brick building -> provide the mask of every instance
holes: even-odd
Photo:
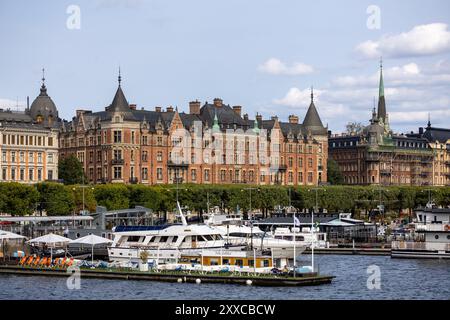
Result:
[[[189,113],[180,112],[172,107],[165,108],[157,107],[153,110],[138,109],[136,105],[128,103],[121,86],[121,79],[119,74],[119,85],[112,102],[104,111],[77,110],[76,115],[70,122],[63,122],[60,137],[60,156],[65,157],[74,153],[82,163],[89,181],[93,183],[134,183],[153,184],[172,183],[177,180],[186,183],[221,184],[239,183],[297,185],[314,185],[328,181],[326,167],[328,150],[327,129],[323,126],[311,95],[311,102],[303,123],[299,123],[299,116],[291,115],[288,122],[282,122],[275,116],[270,119],[263,119],[261,115],[252,120],[246,114],[242,114],[242,107],[226,105],[218,97],[211,103],[189,102]]]

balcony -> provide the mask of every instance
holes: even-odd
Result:
[[[129,182],[132,184],[137,184],[138,182],[138,178],[136,177],[131,177],[130,179],[129,177]]]
[[[172,161],[168,161],[168,167],[186,168],[188,168],[189,164],[183,161],[182,162],[178,162],[176,163]]]
[[[123,165],[124,163],[124,159],[112,159],[111,162],[112,165]]]

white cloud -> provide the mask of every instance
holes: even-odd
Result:
[[[309,74],[315,71],[312,66],[302,63],[296,62],[289,66],[284,63],[280,60],[275,58],[270,58],[265,62],[258,67],[258,70],[262,72],[271,74],[276,75],[300,75]]]
[[[311,99],[311,89],[307,88],[308,89],[301,90],[298,88],[294,87],[289,89],[289,90],[283,98],[279,99],[274,99],[275,104],[287,106],[292,107],[305,107],[309,106]],[[314,90],[314,95],[315,101],[318,101],[322,91],[318,90]]]
[[[432,24],[420,25],[414,27],[410,31],[394,35],[384,35],[378,41],[369,40],[359,44],[356,47],[356,51],[368,58],[391,57],[404,57],[432,55],[450,51],[450,32],[446,23],[433,23]]]

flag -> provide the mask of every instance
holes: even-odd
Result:
[[[300,222],[299,219],[294,215],[296,214],[293,215],[294,219],[294,228],[296,226],[300,226]]]

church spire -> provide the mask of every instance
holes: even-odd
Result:
[[[384,92],[383,70],[383,63],[381,58],[380,61],[380,72],[379,91],[378,110],[377,115],[378,113],[378,119],[383,121],[383,124],[386,120],[386,108]]]

